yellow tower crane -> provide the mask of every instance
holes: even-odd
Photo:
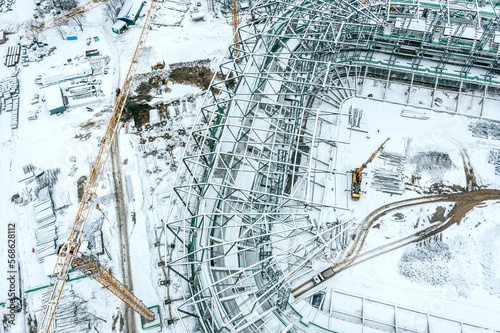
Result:
[[[239,54],[239,50],[240,48],[239,41],[240,43],[239,38],[237,31],[237,29],[239,25],[239,1],[237,0],[231,0],[232,21],[233,35],[234,51],[233,56],[238,58]]]
[[[67,21],[73,18],[91,10],[97,7],[110,1],[111,0],[93,0],[74,8],[64,13],[58,15],[38,25],[34,26],[30,28],[25,31],[26,38],[31,38],[46,30],[50,29]]]
[[[148,36],[157,6],[157,0],[152,0],[151,6],[149,10],[131,63],[120,93],[118,97],[99,150],[98,154],[88,181],[71,231],[66,241],[59,252],[57,261],[51,277],[47,295],[37,330],[38,333],[48,333],[71,266],[75,267],[84,273],[91,276],[127,304],[147,321],[152,321],[155,317],[153,312],[149,309],[106,269],[100,266],[96,257],[86,251],[79,252],[82,242],[83,230],[89,214],[97,197],[96,191],[115,137],[119,132],[120,124],[119,124],[132,83],[136,71]]]

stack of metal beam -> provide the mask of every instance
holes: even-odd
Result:
[[[476,122],[469,124],[468,129],[472,132],[472,136],[480,138],[486,139],[490,137],[495,140],[500,140],[500,123],[494,122]]]
[[[39,262],[43,262],[45,257],[56,253],[57,227],[56,229],[55,223],[56,219],[54,214],[52,201],[50,195],[48,187],[45,187],[39,192],[37,201],[34,204],[34,213],[37,224],[36,241],[36,254]]]
[[[81,306],[86,302],[72,290],[67,288],[63,292],[59,301],[56,313],[54,314],[53,330],[58,333],[69,333],[90,332],[91,328],[88,313],[84,310],[85,306]],[[43,297],[47,297],[46,293]]]
[[[4,63],[7,67],[11,67],[16,65],[19,61],[20,60],[21,46],[19,45],[15,45],[17,46],[12,46],[7,48],[7,52],[5,57],[4,58]]]
[[[357,108],[354,108],[353,110],[352,105],[349,111],[349,123],[351,128],[359,128],[360,126],[361,119],[364,111]]]
[[[489,164],[493,164],[495,168],[495,175],[500,175],[500,150],[496,149],[492,149],[494,150],[491,150],[488,158],[488,162]]]
[[[381,192],[400,195],[404,193],[404,166],[406,162],[406,158],[402,155],[383,151],[379,154],[379,158],[385,161],[386,168],[379,168],[374,170],[372,185],[376,190]]]
[[[0,114],[2,111],[11,112],[11,128],[14,129],[18,127],[19,101],[19,83],[16,77],[11,77],[4,80],[0,81]]]

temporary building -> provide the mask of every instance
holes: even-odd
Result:
[[[48,111],[52,114],[56,114],[62,112],[66,110],[61,90],[59,86],[60,85],[53,85],[43,89],[45,90],[45,94],[47,106]]]
[[[135,25],[135,23],[140,14],[145,2],[141,0],[128,0],[124,5],[119,13],[117,17],[118,20],[122,20],[123,21],[128,25]]]
[[[204,15],[206,15],[202,12],[198,12],[196,13],[192,13],[191,17],[192,19],[192,21],[200,21],[204,20]]]
[[[41,75],[40,83],[44,86],[52,85],[58,83],[65,81],[83,77],[88,76],[93,74],[93,70],[92,66],[88,63],[79,64],[71,66],[55,67],[51,68],[46,72]]]
[[[125,31],[127,27],[127,23],[125,21],[119,20],[111,27],[113,32],[117,34],[121,34]]]

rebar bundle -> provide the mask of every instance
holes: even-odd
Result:
[[[384,152],[380,152],[379,158],[385,161],[385,164],[390,168],[380,168],[375,170],[373,176],[372,185],[376,190],[381,192],[400,195],[404,193],[404,165],[406,162],[406,158],[402,155],[394,153]]]

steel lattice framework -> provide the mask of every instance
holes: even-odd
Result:
[[[345,248],[351,220],[344,214],[349,208],[347,170],[337,170],[338,147],[350,143],[349,113],[341,107],[348,98],[370,98],[407,105],[417,103],[412,98],[413,87],[429,90],[429,102],[419,108],[435,109],[435,91],[445,91],[455,97],[457,107],[442,112],[457,113],[461,100],[473,96],[482,100],[480,110],[467,116],[492,119],[500,117],[483,113],[484,104],[500,101],[498,73],[500,64],[498,11],[496,2],[444,1],[308,1],[263,0],[253,7],[246,23],[239,28],[239,44],[231,46],[219,69],[224,79],[213,82],[198,116],[186,148],[174,187],[165,226],[179,242],[177,257],[166,265],[186,281],[186,301],[177,308],[180,317],[187,315],[196,317],[205,332],[285,332],[294,327],[293,316],[287,315],[290,291],[297,279],[312,273],[312,262],[317,256]],[[383,95],[373,96],[367,92],[369,84],[375,80],[384,84]],[[405,93],[397,96],[386,93],[392,81],[405,86]]]

